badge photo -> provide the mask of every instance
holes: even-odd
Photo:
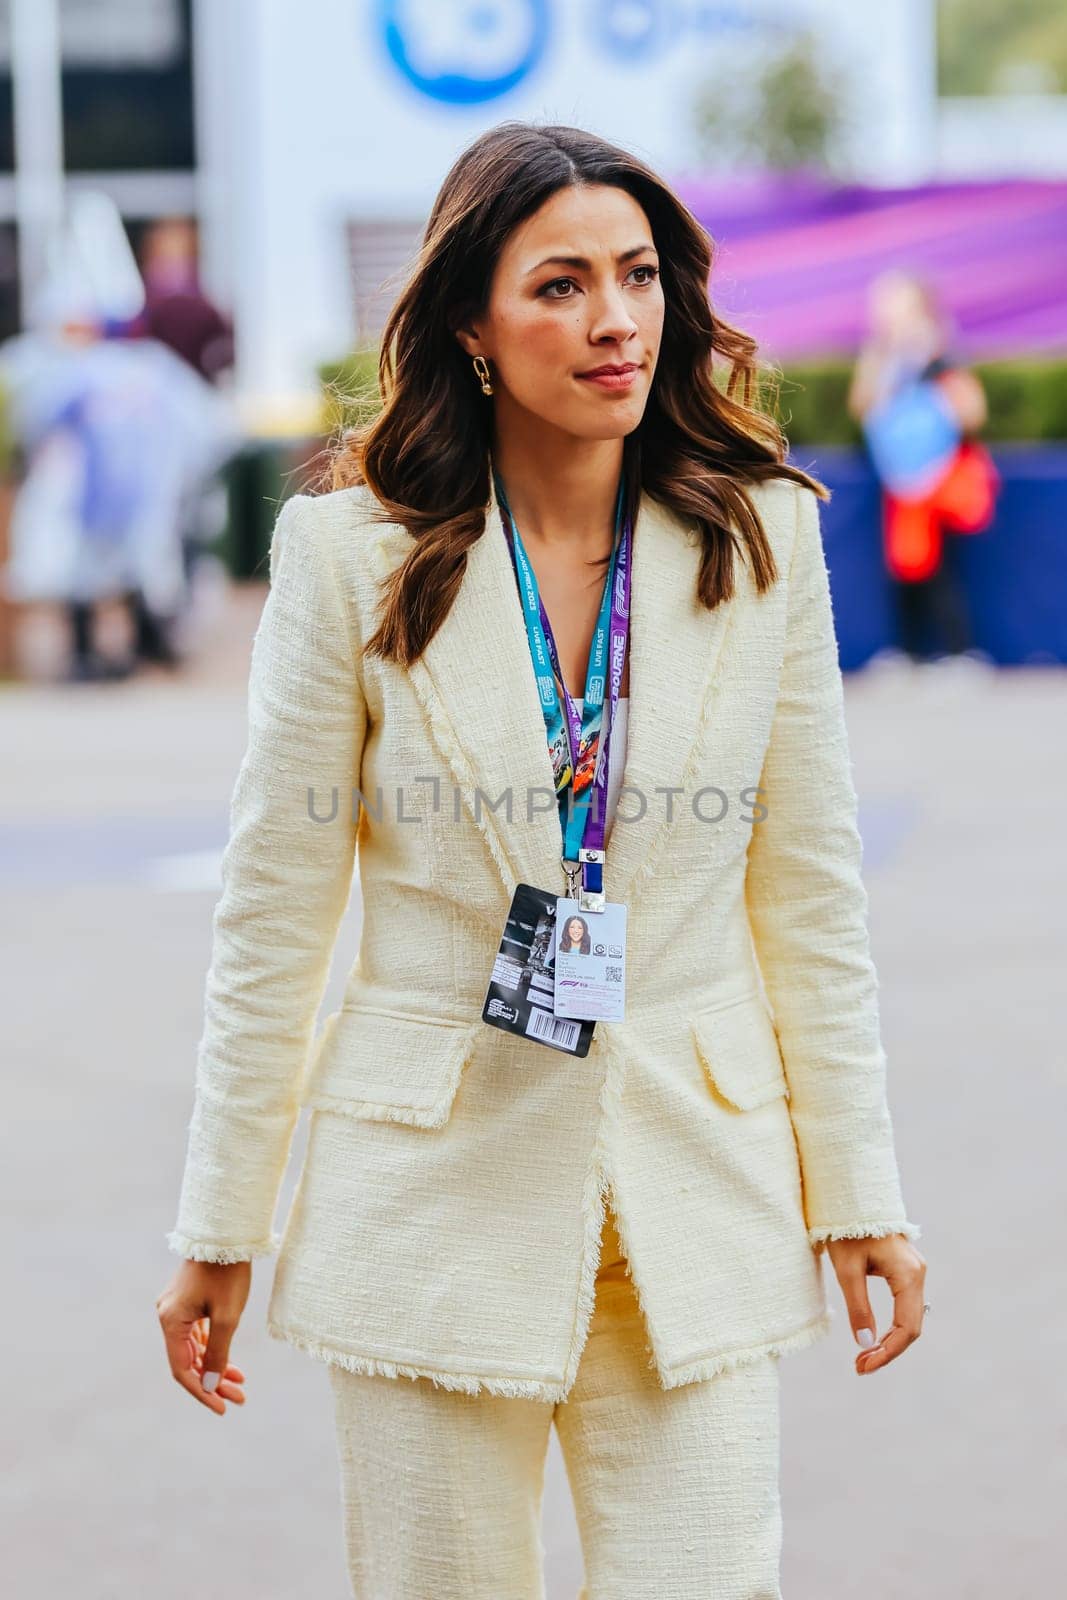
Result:
[[[588,1054],[595,1023],[591,1020],[569,1019],[554,1014],[557,896],[520,882],[516,888],[492,971],[481,1018],[488,1024],[582,1058]]]

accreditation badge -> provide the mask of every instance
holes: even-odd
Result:
[[[593,1020],[569,1019],[554,1010],[557,907],[558,895],[520,882],[516,888],[493,966],[481,1019],[487,1024],[582,1058],[588,1054],[595,1025]]]
[[[627,906],[607,901],[595,914],[586,914],[579,900],[560,897],[557,902],[555,922],[556,932],[554,1011],[556,1017],[624,1021]]]

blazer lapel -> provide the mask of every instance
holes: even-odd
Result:
[[[563,888],[560,828],[544,722],[528,646],[521,603],[492,485],[484,533],[469,550],[464,578],[449,613],[410,672],[411,683],[422,704],[438,747],[448,764],[448,775],[443,774],[441,802],[450,817],[456,802],[472,816],[498,868],[509,901],[515,882],[524,881],[546,889]]]
[[[436,743],[448,764],[448,777],[442,774],[441,806],[453,807],[453,786],[461,792],[460,804],[473,818],[498,869],[508,902],[518,880],[562,893],[566,886],[560,863],[562,840],[550,758],[518,589],[491,479],[485,531],[468,552],[466,572],[451,610],[409,674]],[[700,552],[697,533],[666,508],[644,494],[635,523],[631,596],[629,722],[620,812],[643,819],[629,823],[616,819],[606,844],[605,885],[609,900],[624,900],[639,869],[648,869],[670,833],[666,796],[656,790],[682,786],[711,709],[714,677],[730,619],[740,599],[707,612],[695,599]],[[675,796],[674,807],[690,802]]]

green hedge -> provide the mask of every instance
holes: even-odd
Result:
[[[319,372],[325,395],[325,409],[324,432],[332,435],[340,428],[350,427],[371,419],[379,407],[377,380],[379,352],[375,346],[356,351],[339,360],[320,367]]]
[[[12,430],[8,398],[4,388],[0,384],[0,477],[6,479],[12,474],[15,464],[15,443]]]
[[[1067,358],[1057,359],[1021,359],[976,363],[973,369],[986,387],[990,418],[983,436],[990,441],[1067,440]],[[767,374],[765,406],[776,415],[792,445],[859,445],[861,433],[844,406],[853,366],[839,359],[795,364]],[[373,414],[377,408],[377,349],[361,350],[320,370],[327,397],[327,429],[350,425]]]
[[[975,363],[973,369],[985,388],[990,413],[983,437],[993,441],[1062,440],[1067,437],[1067,360],[1017,360]],[[793,365],[782,370],[775,412],[792,444],[854,445],[860,442],[859,428],[847,412],[845,402],[852,371],[850,363],[837,361]]]

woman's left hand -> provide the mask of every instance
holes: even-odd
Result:
[[[894,1360],[918,1338],[922,1332],[926,1261],[913,1242],[901,1233],[881,1237],[829,1240],[827,1249],[844,1296],[854,1336],[861,1330],[871,1330],[872,1340],[876,1338],[877,1331],[867,1292],[868,1275],[885,1277],[893,1296],[893,1322],[889,1330],[856,1357],[855,1370],[860,1375],[881,1369]]]

